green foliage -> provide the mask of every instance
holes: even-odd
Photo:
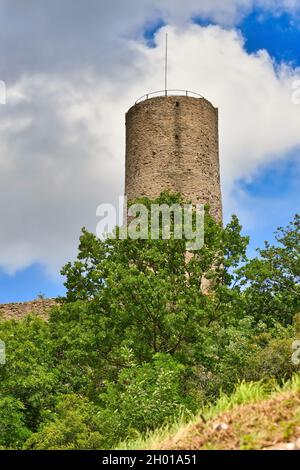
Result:
[[[12,397],[7,396],[5,397],[0,397],[0,448],[13,449],[17,449],[21,448],[23,443],[31,434],[30,430],[26,427],[25,422],[24,405],[18,400]]]
[[[187,254],[187,239],[174,240],[175,220],[171,224],[171,239],[121,240],[111,237],[102,241],[84,229],[80,239],[78,259],[62,268],[66,279],[67,293],[61,304],[52,310],[49,321],[29,317],[25,320],[0,322],[0,339],[6,343],[7,363],[0,366],[0,416],[2,429],[0,447],[39,449],[111,449],[119,442],[143,435],[187,416],[198,408],[218,399],[220,392],[230,394],[241,381],[281,382],[291,377],[298,368],[291,363],[292,343],[300,334],[299,271],[299,215],[288,227],[277,232],[277,246],[266,245],[257,258],[248,261],[246,257],[248,238],[241,235],[241,227],[236,216],[224,228],[211,218],[207,207],[205,219],[205,239],[203,248]],[[181,196],[164,193],[154,202],[144,198],[139,201],[150,207],[152,203],[165,204],[183,203]],[[239,393],[246,389],[241,384]]]
[[[275,234],[277,245],[271,245],[265,241],[265,248],[258,251],[260,256],[250,261],[240,270],[241,284],[247,286],[245,293],[245,306],[250,315],[254,317],[257,321],[261,320],[271,327],[274,319],[284,325],[290,324],[294,315],[300,312],[300,215],[296,215],[293,221],[285,228],[279,228]]]
[[[298,336],[297,328],[294,324],[286,328],[277,323],[272,329],[262,322],[256,324],[252,317],[246,317],[234,324],[221,328],[216,325],[202,342],[205,352],[197,371],[199,379],[199,385],[203,390],[207,397],[217,397],[220,389],[227,393],[231,393],[238,382],[242,380],[251,381],[258,381],[262,379],[266,381],[276,381],[280,382],[291,377],[299,368],[292,364],[291,358],[292,354],[292,343]]]
[[[28,439],[24,447],[25,449],[44,450],[95,450],[101,448],[101,436],[98,430],[101,424],[99,421],[97,408],[87,400],[74,394],[68,394],[70,395],[60,396],[54,414],[54,420],[42,425],[39,430]]]
[[[147,434],[128,441],[120,442],[116,449],[120,450],[156,449],[163,443],[167,443],[176,436],[179,440],[181,446],[183,442],[190,443],[196,438],[199,431],[199,422],[205,422],[205,426],[209,428],[224,421],[223,413],[227,413],[237,407],[240,407],[240,414],[241,420],[229,423],[230,427],[236,426],[239,433],[242,419],[247,420],[247,416],[243,409],[243,405],[259,403],[269,399],[284,395],[288,392],[300,392],[300,373],[292,375],[293,376],[281,386],[274,384],[266,384],[261,381],[248,383],[242,382],[236,385],[232,393],[228,395],[222,392],[215,403],[205,405],[190,421],[182,420],[172,425],[167,425]],[[299,417],[296,415],[293,421],[285,421],[286,415],[281,409],[278,413],[274,427],[274,410],[270,410],[269,418],[271,427],[276,430],[282,426],[286,428],[287,440],[289,437],[290,426],[294,431],[299,422]],[[243,435],[243,439],[248,445],[244,447],[253,451],[252,434]],[[204,448],[206,450],[219,450],[219,447],[207,442]],[[265,448],[265,440],[260,437],[256,429],[254,435],[256,441],[261,441]],[[289,396],[289,407],[294,402]],[[297,398],[295,397],[295,406],[297,409]],[[219,439],[223,438],[222,432]],[[183,441],[179,438],[183,435]],[[197,431],[195,435],[195,424]],[[259,421],[259,414],[257,417]]]
[[[60,391],[63,393],[69,393],[73,391],[77,393],[82,393],[93,399],[97,397],[103,384],[103,380],[108,378],[121,366],[116,363],[112,364],[110,369],[107,368],[107,356],[113,346],[113,327],[108,315],[105,315],[101,305],[89,302],[78,301],[73,303],[67,303],[60,307],[56,307],[53,311],[49,323],[52,340],[53,353],[56,364],[56,371],[59,377]]]
[[[104,350],[102,356],[106,356],[108,362],[121,365],[120,350],[124,347],[132,349],[136,361],[140,362],[149,361],[155,353],[164,353],[174,355],[184,362],[190,362],[193,358],[193,344],[198,342],[204,327],[214,322],[224,323],[232,313],[232,308],[228,304],[233,303],[238,292],[230,287],[235,275],[231,271],[245,256],[248,239],[240,234],[241,228],[236,218],[224,229],[211,218],[207,211],[205,219],[205,244],[200,250],[194,251],[192,255],[186,255],[186,239],[154,240],[118,240],[112,238],[102,241],[84,230],[80,240],[78,260],[65,266],[62,272],[66,277],[67,302],[84,301],[91,304],[89,308],[98,314],[106,328],[106,337],[102,339]],[[179,196],[169,196],[164,194],[154,202],[158,204],[182,202]],[[205,295],[199,287],[207,281],[214,286],[213,295]],[[144,204],[151,204],[147,199],[141,199]]]
[[[185,382],[184,366],[175,361],[170,355],[156,354],[153,358],[153,363],[147,363],[140,365],[134,365],[123,370],[119,375],[117,382],[107,384],[105,393],[100,396],[104,407],[113,416],[111,430],[115,441],[115,435],[122,439],[127,439],[139,433],[146,432],[176,419],[185,414],[189,414],[191,410],[195,411],[197,407],[196,394],[192,397]],[[105,427],[107,433],[107,420]]]
[[[233,390],[232,394],[226,394],[222,391],[216,402],[213,406],[209,405],[203,409],[203,413],[206,419],[208,419],[218,414],[231,410],[234,406],[239,405],[245,404],[249,402],[255,402],[260,401],[267,397],[272,389],[272,387],[268,386],[261,381],[257,382],[247,382],[242,381],[242,382],[236,385]]]
[[[32,317],[28,317],[24,320],[0,322],[0,339],[6,343],[6,364],[0,367],[0,394],[9,395],[19,400],[24,404],[26,411],[26,423],[31,429],[35,429],[42,418],[42,414],[47,413],[47,409],[51,406],[57,383],[56,376],[56,372],[53,368],[52,346],[48,324],[42,320]]]
[[[86,399],[74,394],[60,396],[54,411],[45,424],[41,425],[37,432],[31,436],[25,444],[25,448],[32,449],[88,449],[111,448],[121,439],[127,439],[166,423],[189,413],[186,406],[191,405],[185,396],[186,388],[183,382],[183,366],[177,363],[170,357],[160,355],[154,357],[153,364],[146,364],[139,366],[133,365],[120,373],[118,381],[105,384],[105,390],[101,395],[101,405],[96,406]],[[194,412],[198,402],[193,402]]]

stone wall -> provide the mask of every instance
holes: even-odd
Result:
[[[129,201],[141,196],[155,198],[164,190],[181,193],[186,200],[190,200],[194,203],[209,203],[211,207],[211,213],[217,220],[222,221],[222,209],[220,181],[218,133],[218,110],[209,102],[203,98],[197,98],[181,96],[151,98],[135,105],[126,113],[126,160],[125,193]]]
[[[19,319],[23,318],[30,313],[33,313],[37,315],[42,318],[47,318],[50,310],[53,306],[57,305],[57,301],[54,299],[41,299],[27,302],[17,303],[0,304],[0,320],[7,319]]]

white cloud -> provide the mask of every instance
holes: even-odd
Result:
[[[266,51],[261,51],[256,54],[248,54],[243,48],[243,38],[234,30],[225,30],[216,26],[204,28],[194,25],[185,30],[169,29],[169,59],[170,63],[169,88],[182,88],[199,92],[219,108],[220,118],[220,137],[222,174],[225,193],[231,190],[232,184],[240,178],[250,177],[260,165],[279,158],[291,149],[300,145],[299,120],[300,116],[300,108],[292,104],[292,82],[299,72],[285,65],[277,68]],[[159,81],[162,83],[162,53],[164,32],[162,31],[156,36],[161,48],[153,49],[141,48],[147,75],[151,73],[151,77],[139,78],[140,84],[138,91],[154,88]]]
[[[102,202],[116,202],[123,189],[125,141],[124,114],[139,96],[163,86],[163,64],[164,30],[157,34],[158,47],[149,49],[143,42],[122,39],[123,60],[111,73],[110,80],[98,70],[86,68],[74,75],[53,72],[29,73],[20,77],[8,91],[8,104],[1,108],[0,143],[0,177],[1,199],[0,265],[10,273],[37,261],[43,263],[52,274],[57,273],[62,264],[75,255],[80,228],[84,225],[94,231],[97,223],[95,213],[97,205]],[[291,103],[291,83],[298,72],[286,66],[276,69],[267,53],[262,51],[255,55],[248,55],[243,48],[243,38],[235,31],[216,27],[181,26],[169,28],[169,87],[198,91],[220,109],[220,146],[224,200],[228,210],[233,189],[240,178],[252,178],[262,165],[283,157],[290,150],[300,145],[299,119],[300,108]],[[189,11],[200,2],[191,1],[184,3]],[[230,2],[233,9],[238,4],[247,7],[250,2]],[[202,8],[210,9],[213,2],[201,2]],[[170,9],[171,2],[165,1],[163,6]],[[178,1],[175,10],[181,12]],[[231,10],[227,4],[229,18]]]
[[[152,3],[167,21],[174,23],[181,24],[194,16],[199,16],[213,20],[222,25],[234,25],[243,18],[243,16],[256,7],[264,9],[270,13],[291,12],[293,13],[300,9],[300,0],[209,0],[154,0]],[[145,6],[150,2],[145,2]]]

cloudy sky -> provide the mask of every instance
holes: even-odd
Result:
[[[300,95],[293,87],[300,78],[300,0],[50,0],[0,0],[0,79],[6,83],[8,101],[0,106],[0,302],[30,300],[40,292],[48,296],[63,294],[62,279],[59,274],[60,267],[75,256],[81,227],[96,231],[96,206],[103,202],[115,203],[123,192],[124,168],[124,114],[137,98],[147,92],[162,89],[164,82],[163,66],[165,31],[169,33],[169,88],[189,89],[200,93],[220,109],[220,152],[225,219],[233,213],[238,213],[246,233],[252,235],[250,253],[266,239],[271,239],[275,227],[288,223],[299,209],[300,156],[300,106],[294,98]]]

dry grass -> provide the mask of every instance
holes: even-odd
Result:
[[[200,449],[224,449],[228,450],[245,449],[260,449],[273,446],[279,443],[295,440],[300,437],[300,392],[286,392],[282,394],[260,402],[234,406],[232,410],[219,414],[214,418],[209,420],[205,423],[201,420],[181,430],[173,437],[167,439],[157,447],[163,449],[193,450]],[[226,428],[217,430],[222,427]]]
[[[119,449],[136,449],[193,450],[206,450],[210,449],[217,450],[259,449],[272,448],[285,443],[296,442],[300,437],[300,375],[298,374],[280,388],[276,386],[272,388],[268,387],[262,383],[241,383],[231,396],[221,395],[216,404],[205,408],[189,424],[182,422],[157,430],[135,441],[120,444]]]

